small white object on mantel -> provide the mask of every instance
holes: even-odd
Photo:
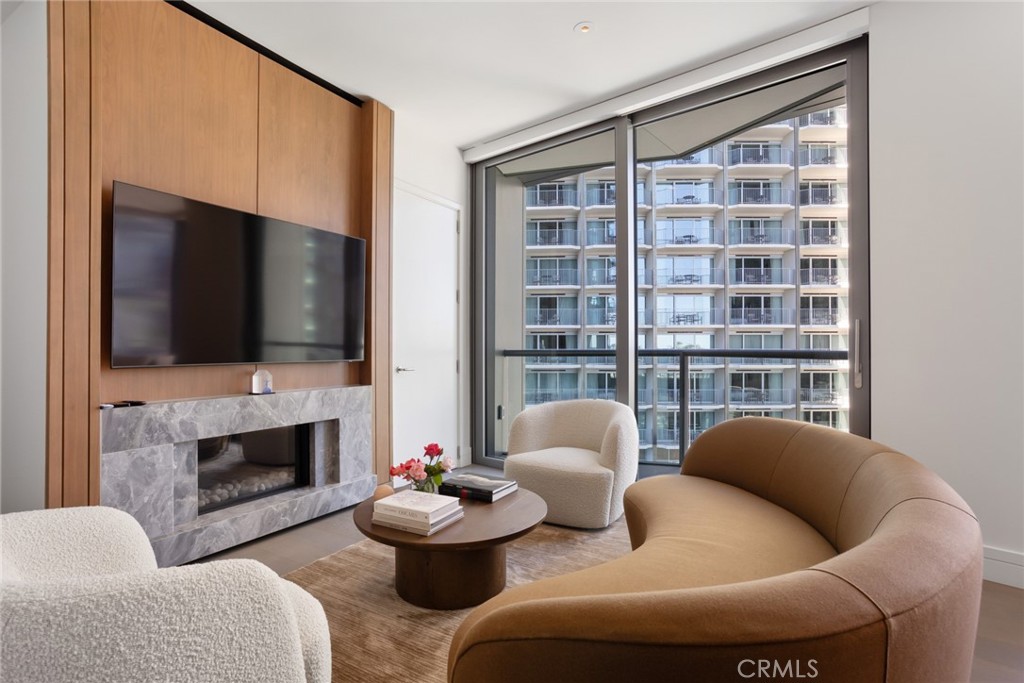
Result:
[[[263,369],[255,371],[252,376],[251,394],[273,394],[273,381],[271,373],[266,370]]]

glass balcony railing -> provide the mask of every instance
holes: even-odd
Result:
[[[807,367],[832,367],[841,368],[848,367],[848,360],[823,359],[809,359],[801,361],[801,365]],[[824,349],[815,349],[818,350],[826,350]]]
[[[709,148],[671,159],[654,162],[653,168],[661,168],[673,166],[710,165],[721,166],[721,161],[722,155],[720,149],[716,148]]]
[[[835,326],[845,321],[845,315],[836,309],[800,309],[800,324],[805,325]]]
[[[730,360],[730,365],[758,366],[781,365],[793,365],[796,361],[780,358],[751,358],[734,358]]]
[[[612,388],[603,388],[587,387],[584,393],[584,397],[589,399],[616,400],[616,389]]]
[[[731,245],[750,245],[783,244],[789,245],[793,243],[793,229],[777,227],[764,227],[760,228],[729,228],[729,241]]]
[[[762,389],[733,387],[730,390],[730,403],[740,405],[786,405],[794,403],[794,393],[793,389],[777,388]]]
[[[579,325],[579,311],[572,309],[559,310],[545,309],[535,310],[526,310],[525,325],[547,325],[554,326]]]
[[[586,321],[588,325],[615,326],[617,317],[615,311],[611,311],[599,309],[600,310],[588,310],[586,313]]]
[[[703,389],[690,389],[688,393],[690,405],[720,405],[724,404],[724,392],[720,389]],[[681,399],[681,391],[677,388],[659,388],[657,392],[657,400],[659,404],[665,404],[678,405]]]
[[[809,147],[802,147],[799,152],[799,162],[800,166],[844,166],[848,165],[848,154],[846,146],[829,146],[818,145]]]
[[[845,107],[837,107],[805,115],[799,117],[799,127],[817,126],[847,127],[847,111]]]
[[[730,205],[792,205],[793,192],[789,189],[778,187],[763,187],[759,188],[739,187],[734,187],[728,189],[728,200]]]
[[[526,389],[524,392],[524,401],[526,405],[536,405],[554,401],[569,400],[577,399],[579,396],[579,390],[575,387],[570,388],[550,389]]]
[[[829,205],[843,205],[848,204],[848,190],[846,184],[837,184],[828,186],[800,187],[800,206],[806,206]]]
[[[539,268],[526,270],[526,286],[579,286],[579,274],[577,270],[565,269]]]
[[[586,204],[588,207],[593,206],[611,206],[615,204],[616,198],[616,189],[613,185],[612,187],[586,187]]]
[[[526,235],[526,246],[579,246],[579,232],[574,228],[570,229],[566,228],[560,229],[545,229],[527,230]]]
[[[686,246],[693,245],[697,246],[704,245],[722,245],[722,231],[714,228],[700,227],[696,228],[684,228],[672,230],[657,230],[656,243],[659,246],[682,245]]]
[[[730,166],[741,165],[792,165],[792,150],[779,147],[745,148],[736,147],[729,150],[728,160]]]
[[[577,357],[542,356],[528,358],[526,365],[542,365],[549,366],[556,365],[560,366],[571,365],[580,365],[581,359]]]
[[[586,272],[586,284],[589,286],[594,286],[615,285],[617,278],[617,272],[615,268],[610,268],[598,269],[588,268]]]
[[[794,285],[794,278],[793,269],[787,268],[733,268],[731,272],[731,283],[735,285]]]
[[[697,271],[681,271],[677,269],[658,269],[656,284],[663,286],[696,286],[719,285],[723,284],[724,278],[722,269],[709,269]]]
[[[846,269],[828,268],[800,269],[800,284],[806,286],[840,286],[844,287],[848,286],[848,279]]]
[[[701,310],[687,311],[657,310],[657,323],[659,327],[682,327],[691,326],[714,325],[722,324],[722,315],[720,310]]]
[[[800,228],[800,235],[801,245],[806,246],[848,246],[848,232],[845,226],[837,226],[835,227],[820,227]]]
[[[526,189],[526,207],[551,207],[555,206],[562,207],[578,207],[578,190],[574,187],[560,187],[556,188],[544,187],[531,187]]]
[[[729,309],[729,320],[731,325],[786,325],[793,324],[793,313],[792,309],[754,308],[746,308],[742,309]]]
[[[676,205],[721,205],[721,192],[709,186],[658,186],[656,194],[656,202],[657,206]]]
[[[834,388],[830,389],[824,388],[801,388],[799,391],[800,401],[804,403],[810,403],[824,405],[839,405],[843,400],[844,396],[840,391]]]

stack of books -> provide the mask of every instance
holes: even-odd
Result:
[[[465,514],[458,501],[446,496],[406,489],[374,502],[372,520],[373,524],[379,525],[425,536],[429,536],[461,519]]]
[[[459,474],[444,481],[439,488],[439,493],[443,495],[482,501],[487,502],[494,502],[512,493],[518,489],[517,481],[472,474]]]

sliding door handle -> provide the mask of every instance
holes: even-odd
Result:
[[[853,333],[853,351],[851,365],[851,370],[853,374],[853,385],[855,389],[861,389],[863,386],[863,373],[861,357],[861,319],[855,319]]]
[[[415,371],[415,369],[413,368],[409,368],[398,366],[396,366],[395,371],[395,373],[410,372]]]

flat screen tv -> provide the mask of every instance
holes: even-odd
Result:
[[[124,367],[363,360],[364,345],[365,240],[240,211],[120,182],[114,182],[112,208],[111,366]]]

